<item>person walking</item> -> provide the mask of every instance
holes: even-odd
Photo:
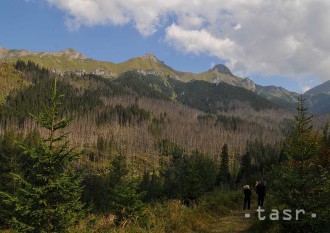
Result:
[[[246,206],[249,211],[250,209],[251,197],[252,193],[249,185],[245,185],[243,188],[244,192],[244,209],[243,207],[244,211],[246,208]]]

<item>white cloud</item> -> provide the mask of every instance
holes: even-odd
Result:
[[[227,64],[236,72],[248,75],[254,73],[266,75],[275,75],[288,76],[298,80],[313,76],[322,80],[327,80],[330,72],[330,1],[326,0],[189,0],[56,0],[47,0],[51,5],[67,12],[67,24],[71,29],[76,30],[82,26],[105,25],[103,24],[118,25],[132,24],[144,36],[150,36],[158,30],[165,30],[165,40],[179,50],[187,53],[200,54],[207,54],[229,62]]]
[[[196,54],[205,53],[221,58],[225,58],[231,55],[237,47],[234,42],[227,38],[223,39],[215,37],[205,29],[197,30],[187,30],[177,25],[173,24],[166,29],[166,41],[170,42],[179,49],[187,52]]]

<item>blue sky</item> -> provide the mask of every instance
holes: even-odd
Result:
[[[306,24],[304,29],[299,28],[299,22],[294,22],[290,17],[294,19],[297,15],[287,16],[287,21],[281,23],[282,13],[272,14],[274,8],[284,12],[291,12],[292,5],[285,6],[276,4],[272,5],[264,5],[262,1],[256,0],[247,1],[237,0],[240,5],[235,5],[235,1],[221,0],[195,0],[187,5],[187,1],[179,0],[170,0],[166,2],[159,0],[120,0],[0,0],[0,46],[12,49],[25,49],[35,51],[55,51],[73,48],[93,59],[117,62],[125,61],[132,57],[151,52],[170,66],[181,71],[190,71],[196,73],[210,69],[212,65],[224,63],[230,67],[236,75],[252,78],[257,83],[263,85],[278,85],[297,92],[316,85],[327,80],[327,61],[330,48],[321,40],[328,35],[320,35],[316,37],[306,38],[315,26]],[[301,24],[310,19],[310,14],[300,15]],[[322,11],[330,5],[326,5],[321,8],[312,9],[320,14],[328,14]],[[323,23],[327,26],[329,22],[327,17],[325,22],[316,21],[322,30]],[[303,12],[312,6],[299,5]],[[259,12],[260,17],[255,19],[254,12]]]

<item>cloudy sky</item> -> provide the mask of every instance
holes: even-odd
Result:
[[[134,0],[0,0],[0,46],[18,49],[23,48],[36,51],[54,51],[72,47],[92,58],[119,62],[150,52],[174,68],[182,71],[203,72],[219,62],[225,64],[238,76],[250,77],[256,82],[263,85],[279,85],[298,92],[305,90],[329,79],[330,67],[330,0],[324,0]]]

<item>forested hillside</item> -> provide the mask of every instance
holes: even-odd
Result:
[[[61,111],[66,114],[73,115],[75,119],[70,129],[74,143],[79,146],[86,144],[95,145],[99,137],[104,137],[107,145],[113,139],[118,150],[123,150],[121,144],[125,144],[125,149],[131,154],[148,152],[149,156],[158,154],[158,150],[155,145],[159,139],[165,139],[178,144],[191,151],[197,149],[215,156],[224,143],[229,143],[232,153],[244,153],[246,142],[256,140],[271,144],[281,140],[286,123],[290,117],[290,112],[286,111],[245,89],[224,84],[213,84],[201,81],[196,81],[185,83],[169,78],[159,77],[152,75],[145,76],[135,72],[127,72],[114,81],[93,75],[58,77],[58,90],[65,95],[61,106]],[[31,63],[18,62],[15,67],[22,73],[24,81],[30,85],[7,97],[7,101],[1,108],[1,130],[15,126],[24,132],[35,127],[27,113],[34,114],[42,110],[44,104],[47,104],[47,90],[51,90],[52,82],[56,75]]]
[[[11,65],[9,64],[4,63],[0,63],[0,81],[1,79],[0,86],[0,102],[2,105],[5,101],[7,96],[9,96],[13,91],[17,90],[22,89],[28,85],[28,81],[27,83],[22,77],[22,74]]]

